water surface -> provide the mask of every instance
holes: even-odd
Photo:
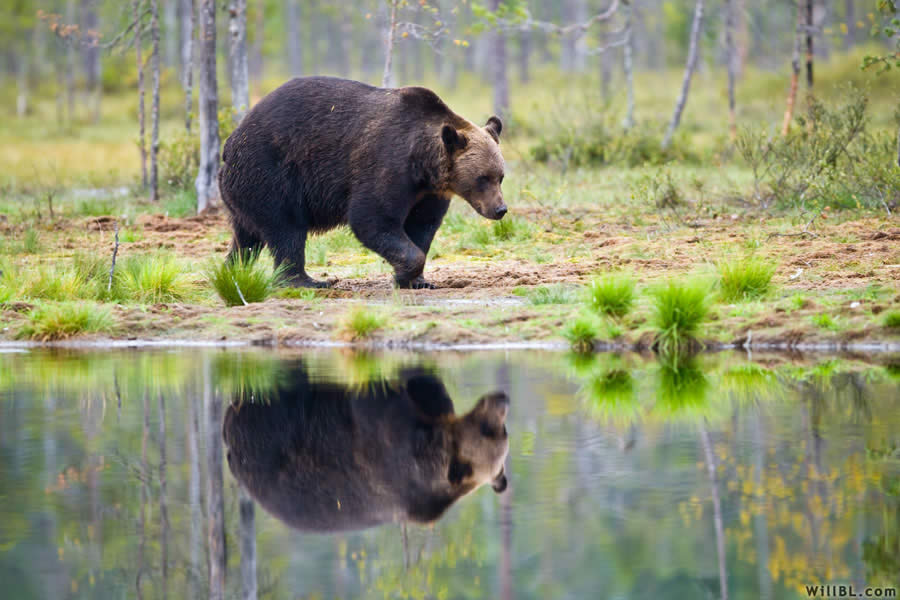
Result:
[[[664,364],[628,356],[577,358],[542,352],[402,354],[181,349],[107,352],[35,351],[0,354],[0,595],[11,598],[198,598],[223,581],[226,597],[238,597],[254,572],[260,598],[805,598],[804,584],[846,583],[889,586],[900,585],[900,384],[896,369],[845,359],[803,361],[777,357],[755,364],[735,355],[704,356],[681,364]],[[409,503],[448,488],[441,469],[415,471],[435,482],[430,491],[405,485],[417,465],[403,462],[405,443],[433,453],[441,440],[417,424],[451,400],[457,415],[504,394],[509,399],[505,439],[496,413],[478,453],[509,448],[500,485],[494,467],[450,468],[447,477],[478,488],[431,515]],[[341,455],[340,447],[364,438],[372,453]],[[237,439],[243,444],[241,469],[227,463]],[[378,409],[367,417],[368,434],[360,429],[359,414]],[[408,421],[404,406],[425,412]]]

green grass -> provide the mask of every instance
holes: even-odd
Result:
[[[727,302],[736,302],[751,299],[763,298],[771,291],[771,281],[777,267],[773,262],[754,256],[750,256],[742,259],[721,262],[717,265],[720,279],[720,296]]]
[[[170,254],[161,255],[144,255],[128,258],[116,270],[114,286],[114,296],[121,300],[140,303],[156,303],[184,301],[192,296],[197,290],[196,282]]]
[[[39,252],[40,248],[40,242],[38,233],[34,228],[29,228],[25,233],[22,244],[22,251],[29,254],[35,254]]]
[[[836,331],[840,328],[836,320],[830,315],[826,313],[820,313],[812,317],[812,323],[821,329],[832,331]]]
[[[619,318],[625,316],[632,308],[635,298],[635,281],[629,276],[622,274],[609,274],[592,281],[588,288],[588,303],[597,313]]]
[[[181,218],[196,214],[197,208],[197,204],[196,191],[191,187],[177,190],[162,201],[162,212],[172,217]]]
[[[64,339],[83,333],[97,333],[110,331],[113,326],[113,321],[109,310],[97,304],[78,302],[63,302],[40,306],[28,314],[26,322],[18,333],[18,337],[42,341],[48,341]]]
[[[590,316],[582,315],[568,325],[563,331],[563,335],[570,345],[573,351],[578,352],[589,352],[593,350],[595,340],[597,339],[598,333],[597,327],[594,321]]]
[[[694,278],[681,281],[671,280],[652,291],[653,309],[651,323],[656,332],[659,351],[663,354],[678,354],[687,349],[694,343],[700,327],[707,317],[710,306],[710,287],[706,281]]]
[[[234,260],[212,263],[207,272],[207,279],[222,300],[229,306],[237,306],[264,301],[277,292],[284,286],[284,266],[272,270],[261,261],[259,253],[246,253],[242,252],[237,255]]]
[[[491,232],[496,240],[501,241],[510,241],[527,239],[532,234],[532,227],[529,221],[522,219],[509,216],[492,224]]]
[[[342,328],[344,333],[348,335],[351,339],[365,339],[371,337],[371,335],[383,327],[385,319],[362,306],[353,309],[344,321]]]
[[[532,305],[543,305],[570,304],[577,301],[577,293],[571,286],[561,285],[547,285],[534,288],[517,288],[513,290],[513,294],[523,297]]]
[[[894,310],[889,311],[884,315],[883,320],[884,327],[894,329],[900,329],[900,311]]]

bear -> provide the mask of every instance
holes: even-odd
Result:
[[[482,217],[499,220],[508,212],[501,189],[506,167],[499,146],[502,122],[494,115],[481,128],[453,112],[433,91],[422,87],[378,88],[356,81],[319,76],[294,78],[267,95],[250,110],[225,142],[219,176],[220,197],[230,216],[233,238],[227,260],[234,260],[239,252],[258,252],[267,245],[277,265],[285,264],[288,281],[294,286],[325,287],[333,283],[313,280],[305,272],[305,246],[308,236],[346,224],[364,246],[383,257],[393,268],[397,288],[434,288],[422,275],[430,245],[449,207],[452,195],[463,197]]]
[[[297,530],[319,533],[356,530],[393,522],[431,523],[439,519],[454,502],[489,482],[496,493],[502,493],[508,485],[504,464],[510,447],[505,422],[510,402],[505,392],[487,393],[468,414],[458,415],[440,378],[421,369],[406,370],[395,379],[353,386],[312,379],[301,360],[289,366],[273,391],[258,395],[254,402],[232,402],[225,414],[222,433],[227,450],[227,462],[234,477],[266,511]]]

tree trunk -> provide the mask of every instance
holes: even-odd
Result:
[[[159,392],[158,399],[159,437],[158,441],[159,451],[159,490],[160,542],[161,556],[160,560],[161,576],[162,598],[166,599],[168,595],[168,540],[169,524],[167,500],[167,472],[165,400],[163,394]]]
[[[814,59],[814,45],[812,28],[814,24],[814,0],[806,0],[806,17],[805,21],[806,27],[805,39],[806,43],[806,73],[807,95],[810,111],[810,117],[812,116],[811,111],[813,96],[813,91],[814,75],[813,71]],[[813,120],[810,118],[811,125]]]
[[[24,118],[28,111],[28,68],[29,52],[26,46],[24,45],[15,57],[16,67],[16,84],[17,88],[16,105],[16,114],[18,118]]]
[[[164,30],[164,64],[168,67],[177,67],[179,60],[178,56],[177,15],[179,8],[180,0],[164,0],[163,14]]]
[[[300,8],[298,0],[285,0],[285,10],[287,43],[287,47],[290,71],[291,75],[297,77],[303,75],[302,41],[300,35]]]
[[[100,117],[101,93],[101,73],[100,48],[94,43],[90,43],[85,46],[83,54],[85,65],[89,112],[92,122],[97,123]],[[96,7],[96,0],[82,0],[82,30],[89,36],[98,30],[98,17]]]
[[[195,17],[194,0],[180,0],[181,12],[181,43],[182,84],[185,96],[184,106],[185,110],[184,122],[187,133],[191,133],[193,102],[192,98],[193,90],[194,50]]]
[[[189,557],[190,568],[188,583],[189,598],[199,598],[200,591],[203,587],[199,576],[201,572],[200,561],[202,550],[202,541],[203,520],[200,491],[201,471],[198,438],[200,434],[198,407],[198,402],[189,402],[189,417],[186,423],[186,441],[189,464],[189,481],[188,496],[190,512]]]
[[[395,38],[396,22],[397,0],[390,0],[390,6],[387,25],[384,68],[381,87],[390,87],[392,83],[392,64]]]
[[[249,77],[246,33],[247,29],[247,0],[230,0],[229,7],[229,22],[230,44],[229,51],[231,58],[232,73],[231,77],[232,105],[234,109],[234,122],[239,123],[249,108]]]
[[[224,488],[222,455],[223,451],[222,434],[222,401],[214,391],[210,372],[204,373],[204,394],[207,416],[207,483],[206,487],[208,527],[209,579],[209,599],[214,600],[225,600],[226,559],[224,511]],[[201,14],[214,12],[214,0],[202,0]],[[201,16],[201,30],[205,28],[203,24],[206,18]],[[205,34],[201,31],[201,47],[205,38]]]
[[[138,526],[138,535],[139,539],[137,564],[137,573],[135,582],[137,598],[141,600],[143,597],[141,583],[144,567],[146,539],[146,508],[149,498],[149,491],[148,491],[150,476],[148,464],[147,450],[149,437],[150,417],[147,393],[143,393],[143,411],[141,457],[141,496]]]
[[[634,43],[632,5],[630,3],[624,6],[625,15],[626,41],[623,50],[623,67],[626,84],[627,102],[626,115],[624,119],[623,126],[626,131],[630,130],[635,124],[634,113],[635,105],[634,82],[634,65],[633,61]]]
[[[717,484],[715,459],[706,426],[701,424],[700,431],[701,441],[710,482],[713,507],[713,514],[719,572],[720,594],[721,600],[728,600],[728,595],[725,541],[721,502]]]
[[[159,0],[151,0],[151,21],[150,25],[152,46],[151,69],[152,73],[151,140],[150,165],[150,179],[151,201],[158,202],[159,198],[158,171],[159,137],[160,103],[160,71],[161,67],[160,52],[159,5]]]
[[[258,588],[256,571],[257,565],[256,552],[255,509],[253,500],[243,486],[239,486],[240,548],[240,564],[242,583],[242,600],[257,600]]]
[[[528,31],[519,32],[519,79],[521,83],[528,83],[530,80],[530,62],[531,56],[532,34]]]
[[[792,64],[792,73],[786,107],[782,127],[782,135],[785,136],[789,133],[795,107],[800,71],[800,46],[801,40],[800,31],[800,26],[803,21],[802,16],[802,7],[798,2],[797,9],[797,19],[795,25],[795,30],[791,66]]]
[[[142,52],[143,38],[143,25],[139,22],[142,4],[141,0],[132,0],[132,9],[133,19],[136,24],[135,29],[135,50],[138,90],[138,117],[139,133],[138,144],[140,156],[142,189],[146,191],[148,184],[145,115],[145,88]]]
[[[726,58],[728,78],[729,127],[729,133],[731,141],[734,142],[737,136],[735,89],[737,62],[737,57],[735,49],[735,0],[726,0],[725,5],[725,32]]]
[[[219,148],[220,144],[217,118],[218,106],[218,96],[216,66],[216,32],[215,17],[216,7],[215,0],[201,0],[199,7],[199,68],[198,72],[199,82],[199,121],[201,145],[200,152],[200,161],[196,183],[198,213],[203,211],[218,202],[218,184],[217,179],[219,164]]]
[[[73,124],[75,113],[75,102],[74,79],[76,67],[75,49],[74,44],[66,44],[66,63],[65,84],[68,122]],[[67,0],[66,7],[66,22],[73,25],[75,21],[75,0]]]
[[[845,21],[847,29],[845,37],[845,43],[848,48],[852,48],[856,43],[856,27],[855,4],[855,0],[845,0]]]
[[[493,101],[494,113],[502,119],[507,119],[510,110],[509,87],[507,71],[507,61],[506,38],[505,34],[498,30],[491,35],[492,53],[491,61],[493,65]],[[490,7],[492,11],[497,12],[501,0],[491,0]]]
[[[897,136],[898,140],[897,145],[898,155],[897,164],[899,168],[900,166],[900,127],[898,127],[898,134]]]
[[[690,38],[689,50],[681,90],[673,115],[662,143],[664,149],[669,147],[679,123],[688,98],[691,81],[698,62],[700,37],[702,30],[703,22],[704,0],[697,0],[695,8]]]

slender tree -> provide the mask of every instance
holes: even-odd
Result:
[[[199,6],[199,63],[198,67],[199,85],[199,121],[201,145],[200,150],[200,161],[196,183],[198,213],[203,211],[218,202],[218,188],[217,179],[219,164],[219,136],[217,115],[218,109],[218,93],[216,69],[216,7],[215,0],[201,0]]]
[[[224,511],[224,489],[222,456],[223,446],[221,430],[222,426],[222,407],[221,400],[213,389],[211,374],[207,364],[204,376],[204,394],[207,416],[207,476],[206,489],[208,532],[207,540],[209,561],[209,599],[214,600],[225,600],[226,559]],[[214,0],[203,0],[203,4],[212,3]]]
[[[151,200],[156,203],[159,199],[158,168],[159,141],[160,99],[160,71],[161,67],[160,50],[159,5],[159,0],[150,0],[151,17],[150,30],[152,47],[151,64],[152,79],[151,120],[150,184],[151,194]]]
[[[494,113],[503,119],[508,117],[510,107],[509,86],[507,68],[506,34],[501,30],[497,29],[492,33],[491,48],[492,46],[491,58],[493,69],[493,101]],[[491,0],[489,9],[496,14],[500,7],[501,0]]]
[[[784,117],[782,125],[782,135],[785,136],[789,133],[795,107],[801,67],[800,63],[801,27],[803,20],[803,6],[798,2],[797,7],[797,16],[793,41],[793,47],[791,64],[792,66],[792,73]]]
[[[91,121],[95,123],[99,122],[102,95],[101,84],[101,73],[100,48],[97,43],[85,43],[83,47],[83,56],[85,67],[89,112]],[[98,33],[99,22],[97,10],[97,0],[81,0],[81,12],[82,30],[87,38],[96,37]]]
[[[140,156],[142,189],[146,190],[148,185],[147,158],[145,121],[145,95],[144,68],[142,56],[143,36],[143,27],[141,22],[142,0],[132,0],[132,13],[134,22],[136,23],[134,37],[138,90],[138,119],[139,131],[138,144]]]
[[[158,393],[158,400],[159,436],[158,442],[159,448],[159,505],[160,527],[160,545],[161,555],[160,560],[162,591],[162,599],[168,598],[168,547],[169,523],[167,499],[167,483],[166,420],[165,399],[162,393]]]
[[[249,80],[247,42],[247,0],[230,0],[229,7],[229,26],[230,42],[229,51],[231,59],[231,95],[235,121],[240,122],[249,107]]]
[[[633,60],[634,46],[633,23],[633,4],[635,0],[633,0],[624,6],[625,22],[625,32],[626,38],[623,50],[623,68],[626,85],[627,103],[626,114],[624,119],[623,126],[626,131],[630,130],[635,124],[634,112],[635,106],[634,81],[634,64]]]
[[[286,0],[284,5],[287,42],[287,50],[290,69],[292,76],[302,76],[303,70],[302,41],[300,35],[300,11],[299,0]]]
[[[194,48],[195,19],[194,0],[180,0],[181,51],[182,79],[182,85],[185,97],[184,104],[185,113],[184,118],[186,132],[191,133],[193,102],[192,98],[193,92]]]
[[[680,94],[662,144],[662,148],[668,148],[671,144],[675,131],[680,123],[683,111],[687,102],[691,81],[698,62],[699,50],[699,41],[703,26],[704,0],[697,0],[695,7],[690,37],[688,55]]]
[[[725,16],[724,21],[725,29],[726,59],[728,78],[729,127],[729,134],[732,141],[736,139],[737,135],[735,90],[737,63],[738,59],[735,49],[735,0],[725,0]]]
[[[381,86],[389,88],[392,83],[392,66],[397,20],[397,8],[399,0],[389,0],[389,7],[386,37],[385,60]]]

